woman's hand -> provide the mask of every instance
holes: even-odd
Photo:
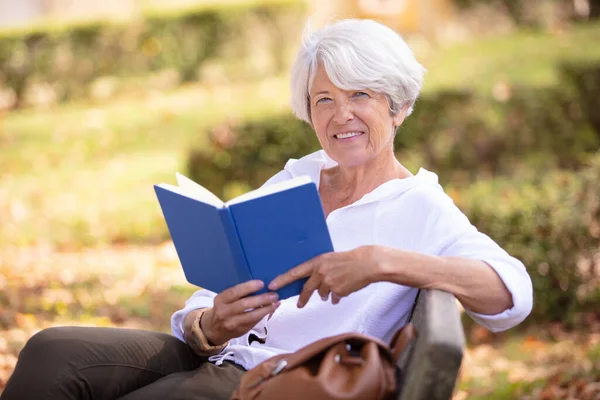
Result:
[[[321,298],[326,301],[331,293],[332,304],[337,304],[341,298],[361,289],[371,283],[377,281],[377,274],[385,259],[385,248],[380,246],[363,246],[350,251],[325,253],[293,268],[273,280],[268,286],[270,290],[276,290],[300,278],[309,277],[303,288],[298,301],[298,308],[302,307],[307,303],[313,292],[317,290]]]
[[[265,316],[275,311],[280,304],[277,293],[265,293],[253,296],[249,295],[263,288],[264,282],[257,280],[253,280],[234,286],[223,291],[214,298],[213,308],[207,311],[201,319],[202,329],[207,339],[214,345],[220,345],[233,338],[238,337],[246,333],[251,329]]]

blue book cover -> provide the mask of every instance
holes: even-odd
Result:
[[[278,275],[322,253],[334,251],[316,186],[308,177],[300,177],[252,191],[225,203],[206,189],[182,175],[177,174],[178,186],[165,184],[155,185],[155,191],[186,278],[192,284],[218,293],[227,288],[252,279],[259,279],[265,282],[265,288],[258,293],[266,291],[266,285]],[[300,280],[278,290],[280,300],[299,294],[305,281]]]

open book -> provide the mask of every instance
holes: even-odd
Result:
[[[181,174],[177,174],[177,186],[166,184],[153,185],[186,278],[190,283],[217,293],[236,284],[255,279],[263,280],[265,288],[258,293],[267,291],[266,287],[273,278],[295,266],[323,253],[334,251],[316,186],[307,176],[295,178],[255,190],[225,202],[203,187]],[[299,294],[305,281],[300,280],[278,290],[281,300]]]

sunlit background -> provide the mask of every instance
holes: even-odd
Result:
[[[398,133],[396,144],[397,157],[415,173],[420,166],[438,172],[442,184],[473,223],[526,263],[535,285],[535,308],[527,323],[509,332],[495,335],[464,319],[468,345],[454,399],[599,399],[600,389],[600,1],[596,0],[304,0],[194,0],[0,0],[0,393],[27,338],[44,327],[66,324],[131,327],[169,331],[169,317],[195,289],[184,279],[151,185],[173,181],[176,170],[187,174],[226,199],[259,185],[288,161],[318,148],[310,129],[289,115],[288,69],[309,15],[313,28],[344,16],[376,18],[400,32],[428,70],[424,91],[412,115]]]

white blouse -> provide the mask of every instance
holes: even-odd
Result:
[[[474,320],[494,332],[508,329],[522,322],[531,311],[533,297],[531,280],[523,264],[505,251],[487,236],[477,230],[444,192],[435,173],[422,169],[415,176],[386,182],[354,203],[331,212],[326,220],[335,251],[346,251],[365,245],[380,245],[437,256],[457,256],[484,261],[496,271],[512,295],[514,307],[495,315],[484,315],[465,310]],[[376,282],[346,297],[336,305],[322,301],[316,291],[303,309],[296,308],[297,296],[284,300],[271,318],[265,317],[248,333],[235,339],[219,354],[211,357],[210,361],[220,364],[225,360],[230,360],[248,369],[275,355],[293,351],[322,338],[351,331],[373,336],[389,342],[396,331],[407,322],[417,293],[417,289],[389,282]],[[267,185],[307,174],[319,187],[321,169],[337,165],[321,150],[297,160],[291,159],[282,171],[265,183]],[[200,289],[192,295],[183,309],[174,313],[171,320],[173,335],[183,341],[183,320],[188,313],[195,309],[212,306],[216,293]]]

